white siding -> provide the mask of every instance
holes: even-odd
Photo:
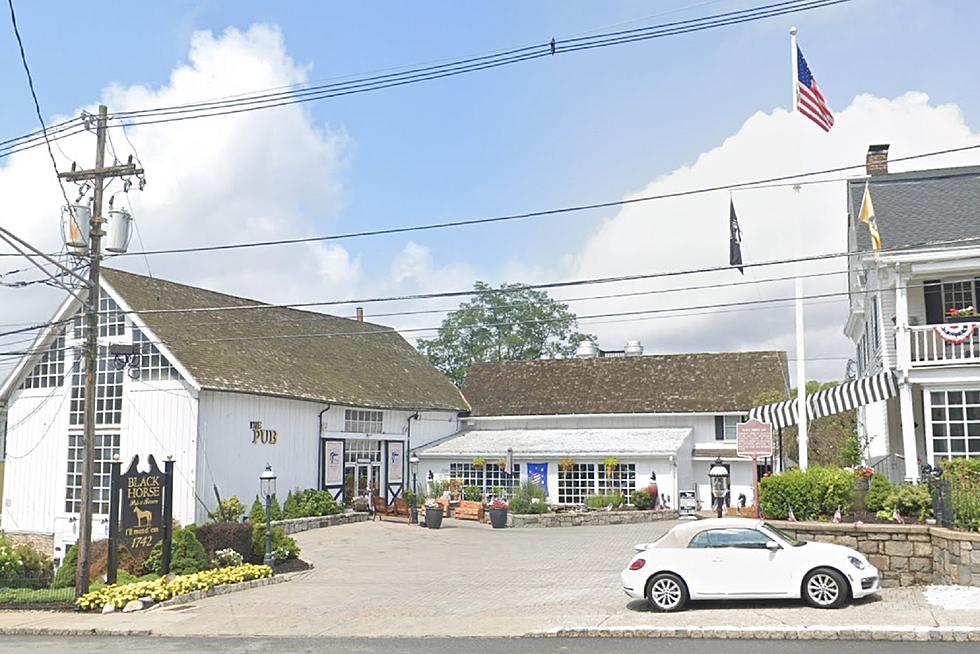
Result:
[[[64,509],[67,447],[68,385],[53,389],[36,389],[15,391],[11,397],[8,416],[7,453],[5,465],[4,505],[2,515],[2,529],[7,531],[53,533],[56,511]]]

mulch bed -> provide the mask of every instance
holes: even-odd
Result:
[[[281,563],[274,564],[273,568],[274,574],[279,574],[302,571],[312,569],[313,566],[304,560],[298,558],[296,559],[288,559]]]

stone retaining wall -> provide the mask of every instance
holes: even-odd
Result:
[[[53,534],[24,533],[4,533],[4,537],[14,546],[25,544],[40,552],[50,555],[54,548],[54,538]]]
[[[938,583],[980,586],[980,535],[924,525],[871,524],[768,521],[779,528],[802,540],[834,543],[851,547],[866,555],[869,561],[880,570],[882,587],[891,587]]]
[[[666,520],[673,520],[677,518],[676,511],[651,510],[647,511],[603,511],[583,511],[537,514],[518,515],[508,512],[508,527],[519,528],[542,528],[602,525],[633,524],[655,522]]]
[[[334,515],[292,519],[273,521],[272,526],[281,526],[286,534],[292,534],[314,529],[354,523],[366,521],[370,519],[370,513],[362,512],[347,512]]]

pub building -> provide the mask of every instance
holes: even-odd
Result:
[[[407,489],[409,451],[458,432],[460,414],[470,409],[458,389],[393,329],[359,320],[270,306],[255,309],[256,301],[112,269],[103,269],[100,301],[96,421],[93,538],[104,538],[108,531],[110,464],[117,456],[125,468],[136,454],[144,467],[150,454],[162,465],[169,455],[174,461],[173,517],[182,524],[202,522],[217,505],[215,487],[223,499],[235,495],[248,505],[257,493],[258,477],[268,462],[279,477],[281,491],[311,488],[327,489],[344,505],[372,492],[390,500]],[[60,560],[77,537],[80,503],[84,382],[82,351],[84,332],[80,303],[72,297],[61,305],[46,329],[0,387],[0,434],[5,433],[0,529],[16,540],[33,542]]]

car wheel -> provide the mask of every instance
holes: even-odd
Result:
[[[835,570],[827,568],[819,568],[808,573],[804,579],[802,593],[804,600],[812,607],[825,609],[838,608],[844,605],[848,598],[848,585],[843,576]]]
[[[668,573],[661,573],[654,576],[647,585],[646,597],[649,604],[654,610],[662,612],[678,611],[684,607],[688,600],[688,591],[684,582],[678,576]]]

